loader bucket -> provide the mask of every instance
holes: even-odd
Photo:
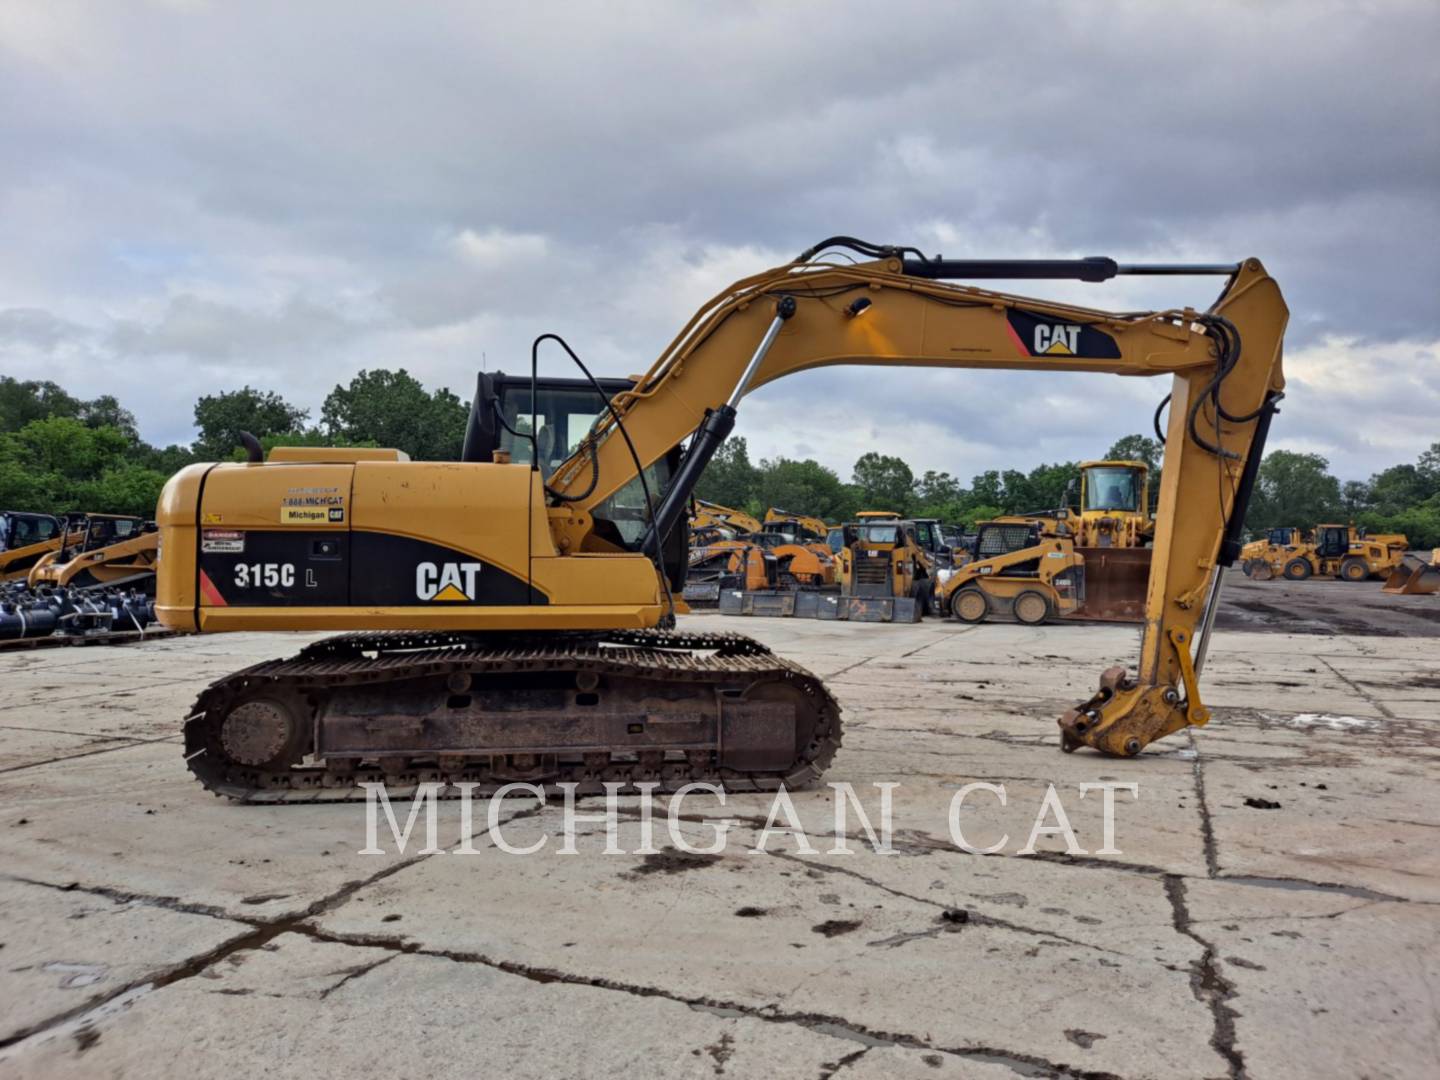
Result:
[[[1078,547],[1074,550],[1084,558],[1084,603],[1064,618],[1088,621],[1143,623],[1153,550],[1146,548],[1097,547]]]
[[[1413,557],[1408,556],[1390,572],[1382,588],[1383,593],[1394,595],[1429,595],[1440,591],[1440,566],[1425,563]]]

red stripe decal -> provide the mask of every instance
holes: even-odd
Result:
[[[1027,349],[1022,340],[1007,317],[1005,320],[1005,325],[1010,336],[1014,342],[1022,358],[1028,358],[1033,354]]]
[[[201,593],[207,606],[216,607],[228,606],[227,602],[217,589],[204,570],[202,569],[199,575]]]

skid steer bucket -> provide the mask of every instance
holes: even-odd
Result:
[[[1065,618],[1080,620],[1137,623],[1143,623],[1152,556],[1150,548],[1086,547],[1074,548],[1084,559],[1085,603]]]
[[[1382,588],[1382,592],[1393,595],[1428,595],[1440,592],[1440,565],[1435,562],[1427,563],[1415,557],[1407,555],[1390,573]]]

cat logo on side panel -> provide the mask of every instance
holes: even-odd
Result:
[[[435,564],[431,562],[422,562],[416,566],[416,595],[419,600],[442,602],[472,602],[476,595],[477,579],[483,565],[477,562]]]

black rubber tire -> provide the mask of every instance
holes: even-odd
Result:
[[[1370,577],[1370,568],[1364,559],[1356,557],[1350,557],[1343,560],[1340,567],[1338,576],[1343,580],[1350,582],[1364,582]]]
[[[911,592],[912,598],[916,600],[922,617],[931,615],[933,611],[931,581],[927,578],[913,582]]]
[[[1286,563],[1282,574],[1287,580],[1300,581],[1308,579],[1312,573],[1312,568],[1307,559],[1297,557]]]
[[[1011,604],[1012,613],[1018,623],[1031,626],[1043,624],[1050,616],[1052,606],[1049,598],[1037,590],[1027,589],[1016,596]],[[1038,610],[1034,601],[1039,601]],[[1038,617],[1034,617],[1037,609],[1039,613]]]
[[[979,587],[971,585],[958,589],[950,598],[950,615],[959,621],[973,624],[985,621],[989,613],[989,605],[987,596]],[[979,598],[979,608],[975,608],[974,596]]]

